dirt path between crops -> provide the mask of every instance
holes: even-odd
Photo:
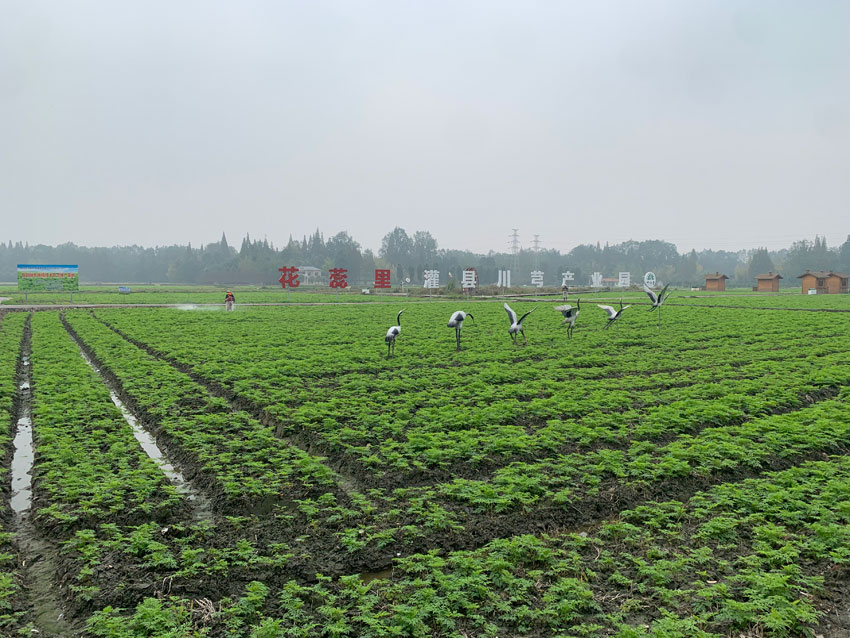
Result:
[[[17,425],[12,463],[12,494],[10,503],[14,516],[14,540],[22,559],[21,566],[34,622],[41,636],[58,638],[80,635],[81,628],[70,623],[66,617],[57,593],[59,589],[58,548],[41,536],[32,521],[32,474],[35,452],[32,433],[31,392],[32,379],[30,362],[31,348],[31,325],[28,317],[21,346],[18,381],[17,410]]]

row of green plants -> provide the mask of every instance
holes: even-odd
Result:
[[[213,521],[190,525],[185,516],[130,525],[105,522],[75,531],[64,550],[77,575],[88,573],[118,593],[90,592],[92,610],[109,603],[127,609],[149,593],[162,599],[145,601],[131,618],[108,611],[95,616],[91,630],[102,635],[189,635],[206,627],[212,635],[299,635],[300,626],[325,635],[483,635],[491,623],[498,635],[612,635],[627,631],[707,632],[764,627],[754,614],[734,625],[697,615],[686,606],[653,616],[663,590],[651,590],[644,605],[619,611],[606,607],[575,633],[561,616],[558,625],[546,625],[559,601],[583,596],[558,580],[578,578],[607,604],[608,586],[561,573],[522,596],[528,601],[527,619],[517,623],[476,598],[481,624],[469,624],[470,608],[458,606],[457,571],[426,582],[445,588],[418,598],[420,571],[404,572],[407,584],[386,600],[370,598],[388,584],[336,576],[388,565],[388,557],[402,556],[396,568],[433,548],[477,547],[497,535],[507,539],[495,543],[525,542],[516,533],[550,524],[591,521],[647,497],[677,496],[702,485],[791,464],[824,451],[845,451],[848,444],[846,333],[834,324],[838,315],[776,312],[763,321],[759,312],[675,309],[689,325],[671,327],[668,342],[661,343],[652,315],[636,315],[632,327],[602,332],[594,327],[568,343],[555,327],[541,326],[540,343],[525,348],[495,347],[483,337],[501,315],[481,313],[479,340],[456,355],[450,332],[426,333],[451,305],[428,304],[405,331],[413,357],[389,360],[361,351],[375,340],[361,334],[363,321],[382,326],[373,309],[261,309],[233,315],[152,310],[98,312],[98,317],[192,368],[193,373],[231,388],[237,405],[248,390],[259,391],[250,401],[275,411],[285,433],[312,433],[321,447],[333,435],[353,444],[398,445],[400,458],[413,458],[482,436],[469,419],[495,405],[486,417],[504,428],[501,444],[510,449],[512,435],[534,450],[558,450],[530,459],[504,454],[491,472],[464,475],[448,465],[447,476],[429,484],[390,479],[385,458],[378,457],[372,483],[365,481],[371,470],[362,453],[331,457],[359,463],[359,486],[345,482],[323,459],[306,454],[275,436],[274,427],[238,410],[171,365],[127,341],[86,312],[67,312],[67,321],[132,406],[151,425],[197,487],[216,497]],[[361,431],[335,420],[309,430],[291,416],[313,404],[361,407],[353,416]],[[619,553],[610,560],[630,580],[645,568]],[[471,574],[485,561],[485,549],[435,557],[464,557]],[[442,432],[458,434],[416,449],[417,438]],[[588,447],[563,454],[559,434]],[[199,613],[194,602],[209,597],[218,611]],[[661,532],[650,526],[644,544],[660,542]],[[295,395],[283,408],[268,397]],[[792,636],[808,621],[792,617]],[[503,410],[513,402],[525,406],[525,413]],[[309,326],[306,336],[291,332],[292,325]],[[497,588],[491,602],[505,601],[505,592]],[[493,446],[479,467],[501,452]],[[687,528],[673,546],[695,535]],[[168,603],[169,592],[184,602]],[[744,568],[735,563],[730,578]],[[709,510],[707,519],[725,515]],[[299,356],[309,364],[300,372]]]
[[[760,293],[742,294],[725,294],[721,293],[711,294],[700,292],[689,293],[684,291],[677,292],[670,299],[670,304],[719,305],[725,305],[743,308],[785,308],[811,310],[825,309],[830,310],[850,310],[850,296],[843,294],[822,294],[814,295],[802,294],[801,288],[798,287],[792,291],[784,291],[777,295]]]
[[[764,471],[773,465],[820,452],[844,452],[850,450],[850,410],[847,403],[850,393],[846,387],[833,399],[823,401],[797,411],[759,418],[737,425],[709,428],[693,436],[685,434],[662,446],[649,441],[632,441],[627,449],[602,449],[585,454],[569,454],[528,463],[518,462],[497,471],[485,480],[459,479],[442,484],[437,488],[443,496],[480,511],[504,511],[547,503],[569,504],[598,494],[605,489],[628,489],[641,492],[670,489],[678,482],[711,480],[733,474]],[[850,367],[835,370],[835,376],[842,375],[844,384],[850,383]]]
[[[285,503],[299,497],[316,497],[328,492],[342,494],[336,474],[319,459],[275,436],[273,432],[246,412],[233,409],[226,400],[212,395],[189,377],[132,345],[86,313],[79,311],[66,314],[67,324],[92,353],[102,369],[119,383],[125,397],[164,440],[189,471],[194,482],[218,497],[224,510],[239,513],[268,501]]]
[[[9,504],[10,488],[10,466],[17,420],[17,399],[19,391],[18,373],[22,363],[20,355],[23,336],[28,315],[22,313],[8,313],[0,317],[0,452],[5,461],[0,467],[0,541],[0,633],[11,636],[19,629],[30,626],[26,590],[20,565],[20,558],[14,544],[13,515]]]
[[[436,478],[540,455],[561,453],[599,445],[623,445],[630,440],[673,435],[803,406],[807,395],[828,385],[819,368],[843,365],[847,361],[850,337],[834,325],[836,315],[785,315],[723,311],[673,310],[672,325],[660,337],[647,316],[635,315],[650,335],[608,338],[616,332],[591,332],[568,343],[557,331],[557,316],[538,330],[552,343],[524,350],[490,347],[471,326],[468,349],[457,354],[438,345],[434,324],[455,306],[437,303],[416,310],[409,349],[415,349],[414,360],[384,362],[361,353],[380,328],[364,336],[364,327],[373,324],[374,309],[298,308],[299,322],[288,319],[293,310],[256,311],[233,321],[169,311],[98,312],[98,316],[128,335],[226,388],[275,418],[287,434],[308,436],[321,451],[374,475],[432,474]],[[298,325],[299,335],[281,336],[281,325]],[[503,321],[503,311],[494,306],[492,321]],[[424,323],[431,323],[428,335],[421,332]]]
[[[304,577],[311,577],[322,565],[336,573],[365,569],[375,561],[386,561],[391,556],[423,547],[435,533],[459,531],[463,528],[438,504],[427,501],[432,492],[406,494],[405,489],[357,489],[357,485],[340,485],[345,481],[319,459],[311,456],[276,436],[273,430],[214,396],[170,365],[151,356],[118,335],[86,312],[67,312],[67,326],[80,339],[102,371],[119,383],[123,398],[152,426],[173,456],[191,471],[188,476],[201,488],[216,496],[215,508],[257,541],[260,554],[277,555],[282,545],[287,546]],[[180,578],[189,573],[178,567]]]
[[[446,553],[438,549],[397,560],[390,575],[366,583],[361,577],[321,578],[314,585],[292,581],[277,587],[255,580],[240,595],[222,600],[212,612],[201,616],[186,599],[143,600],[128,618],[124,609],[105,609],[90,620],[91,633],[102,638],[134,638],[142,636],[259,638],[332,637],[388,638],[398,637],[532,636],[634,638],[717,638],[742,635],[781,638],[812,636],[828,609],[824,593],[840,590],[850,573],[850,460],[845,456],[807,464],[752,480],[719,486],[684,501],[656,502],[621,512],[616,518],[578,533],[517,536],[495,540],[476,550]]]
[[[31,347],[33,434],[34,450],[32,519],[40,535],[55,544],[59,558],[55,577],[71,618],[86,614],[89,610],[134,599],[136,591],[153,591],[147,582],[146,565],[157,563],[162,548],[155,543],[135,543],[128,539],[138,527],[167,528],[186,519],[187,502],[152,459],[145,454],[119,409],[113,404],[107,386],[83,358],[79,348],[68,335],[56,313],[41,312],[33,314]],[[128,536],[127,541],[109,547],[104,543],[112,529]],[[81,550],[83,538],[89,541]]]
[[[36,521],[44,530],[55,531],[61,535],[105,521],[120,521],[126,523],[149,520],[167,520],[184,506],[183,500],[152,459],[145,454],[119,410],[111,401],[109,391],[97,374],[84,360],[79,349],[70,338],[55,313],[35,313],[32,320],[32,403],[35,445],[38,457],[34,472]]]
[[[196,289],[175,290],[168,288],[157,290],[131,285],[129,294],[121,294],[114,285],[100,291],[85,287],[73,293],[73,303],[78,304],[109,304],[113,305],[138,304],[185,304],[220,305],[223,310],[226,289],[212,290],[202,288]],[[250,290],[233,289],[238,304],[314,303],[318,302],[331,303],[343,301],[347,303],[377,301],[381,298],[379,294],[362,295],[359,288],[355,291],[351,289],[341,293],[320,290],[309,292],[290,292],[279,287],[265,290],[256,289]],[[10,289],[6,291],[0,291],[0,296],[7,298],[1,303],[5,305],[30,304],[44,304],[67,305],[71,299],[70,292],[30,292],[26,294],[16,289]]]
[[[370,415],[355,429],[353,422],[327,419],[326,432],[363,448],[355,466],[363,480],[373,471],[375,488],[367,493],[376,509],[353,526],[330,505],[307,499],[300,505],[312,528],[334,530],[337,544],[353,555],[377,551],[406,551],[439,540],[447,546],[459,546],[485,533],[491,519],[507,529],[533,529],[537,521],[555,513],[555,520],[571,520],[566,513],[578,509],[575,520],[589,520],[592,503],[614,512],[613,503],[658,494],[681,485],[700,485],[749,472],[755,473],[805,455],[847,446],[845,396],[835,394],[847,380],[847,338],[833,324],[835,317],[807,315],[804,322],[791,315],[731,315],[729,311],[685,311],[689,326],[672,330],[674,344],[658,345],[632,337],[620,338],[622,353],[612,360],[598,338],[591,349],[603,351],[571,353],[577,340],[555,344],[548,353],[512,350],[499,356],[475,346],[460,355],[493,360],[489,368],[480,363],[457,365],[452,352],[421,357],[426,364],[394,371],[377,362],[378,374],[350,372],[342,380],[328,375],[315,403],[327,402],[329,414],[345,414],[350,405],[375,404],[368,412],[383,409],[390,413],[384,427]],[[488,389],[507,385],[481,376],[515,372],[522,366],[559,371],[600,369],[608,372],[574,385],[589,394],[596,383],[616,392],[615,382],[651,384],[654,375],[668,403],[616,405],[597,411],[587,402],[588,412],[576,418],[515,425],[521,414],[509,415],[477,468],[451,469],[438,482],[410,487],[411,482],[381,479],[393,451],[401,462],[416,452],[437,464],[456,453],[473,458],[485,427],[462,423],[464,405],[443,380],[465,374],[485,399],[476,411],[488,410]],[[197,356],[196,374],[213,364],[241,375],[255,374],[270,385],[275,356],[307,354],[347,360],[357,369],[360,354],[340,341],[343,330],[352,330],[365,315],[359,308],[326,319],[300,339],[281,345],[270,342],[271,325],[288,325],[289,310],[261,311],[228,324],[212,319],[184,319],[166,311],[139,311],[125,315],[98,312],[99,316],[142,341],[173,346],[165,354],[182,362]],[[440,416],[424,402],[415,413],[392,415],[394,394],[410,397],[429,381],[422,369],[439,379],[432,401],[446,403]],[[662,350],[671,369],[680,355],[679,371],[640,375],[639,370],[652,371],[657,351]],[[361,431],[377,430],[383,457],[362,442]],[[145,315],[173,328],[159,333],[145,326]],[[576,441],[591,448],[560,454],[564,441]],[[508,460],[490,473],[487,464],[500,455]],[[535,460],[509,461],[530,448]],[[559,397],[565,404],[572,399],[564,386]],[[591,366],[572,365],[581,358],[592,359]],[[301,387],[313,380],[309,373],[298,380]],[[419,443],[432,432],[431,447]],[[602,403],[605,396],[600,389],[593,399]],[[633,395],[648,403],[648,397],[636,390]],[[385,387],[383,394],[374,395],[376,385]],[[633,374],[619,376],[621,365]],[[307,399],[299,409],[314,409]],[[431,414],[416,424],[418,413]],[[212,341],[228,346],[212,348]],[[244,395],[234,382],[237,397]]]
[[[143,452],[129,425],[113,403],[103,379],[87,363],[56,312],[35,313],[32,323],[33,413],[35,454],[33,515],[39,532],[57,544],[59,555],[57,582],[72,622],[84,621],[92,612],[110,605],[134,605],[145,596],[163,596],[165,592],[218,598],[240,590],[253,579],[266,574],[285,580],[300,573],[291,567],[296,554],[283,542],[257,542],[256,528],[247,526],[248,518],[217,510],[198,521],[188,499],[168,481],[158,466]],[[290,516],[269,514],[266,524],[291,530]],[[218,432],[224,446],[239,438],[239,431]],[[238,457],[228,460],[234,477],[242,471]],[[190,405],[199,395],[183,394],[183,407]],[[209,423],[199,419],[188,424],[203,431]],[[224,421],[230,412],[220,405],[217,413]],[[234,425],[245,423],[234,413]],[[155,384],[169,381],[154,377]]]
[[[66,315],[68,326],[92,354],[102,371],[119,383],[124,399],[151,425],[174,458],[179,459],[194,484],[213,496],[215,509],[226,520],[216,522],[229,530],[224,536],[249,537],[261,563],[270,562],[274,572],[284,568],[291,557],[291,569],[305,577],[312,577],[319,564],[336,571],[362,568],[370,559],[354,552],[342,552],[338,536],[355,534],[359,551],[369,546],[369,540],[360,541],[359,525],[378,509],[369,496],[349,485],[320,458],[314,457],[275,435],[274,431],[244,412],[233,408],[223,399],[214,396],[183,373],[145,353],[84,312],[70,312]],[[188,581],[197,575],[181,559],[176,566],[174,577]],[[377,532],[390,539],[400,513],[395,502],[389,535],[384,525]],[[202,574],[210,576],[210,553],[202,545]]]

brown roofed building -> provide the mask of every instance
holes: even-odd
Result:
[[[726,280],[728,279],[727,275],[716,272],[717,273],[705,275],[705,290],[710,291],[725,291]]]
[[[810,289],[816,290],[817,294],[831,294],[848,293],[849,287],[850,275],[831,271],[807,271],[798,277],[802,280],[802,293],[807,294]]]
[[[756,276],[757,284],[755,290],[759,292],[779,292],[779,280],[783,278],[777,273],[770,272],[766,274],[760,274]]]

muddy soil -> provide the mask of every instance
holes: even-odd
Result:
[[[31,402],[31,329],[29,319],[25,327],[19,362],[17,408],[17,429],[13,445],[14,449],[12,461],[12,492],[10,503],[14,516],[14,541],[18,550],[33,621],[41,636],[58,638],[81,635],[81,626],[68,620],[58,593],[63,585],[59,576],[58,548],[39,534],[32,522],[32,473],[36,452],[33,442]]]
[[[193,519],[197,522],[213,519],[213,512],[210,500],[204,493],[194,487],[175,466],[157,444],[153,436],[136,417],[118,395],[118,390],[102,372],[83,349],[81,343],[73,334],[68,333],[80,349],[80,354],[85,361],[98,375],[109,390],[111,399],[132,429],[134,437],[139,443],[143,450],[157,465],[163,473],[175,487],[179,493],[184,494],[192,507]]]

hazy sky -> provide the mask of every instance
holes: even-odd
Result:
[[[567,250],[578,243],[663,238],[681,248],[783,247],[798,238],[824,234],[833,246],[850,234],[850,3],[846,0],[512,1],[217,1],[0,0],[0,240],[93,245],[207,243],[226,235],[237,246],[246,232],[279,245],[320,228],[327,236],[346,229],[365,247],[376,248],[392,226],[430,230],[442,247],[505,250],[511,227],[518,228],[525,247],[540,233],[543,247]]]

